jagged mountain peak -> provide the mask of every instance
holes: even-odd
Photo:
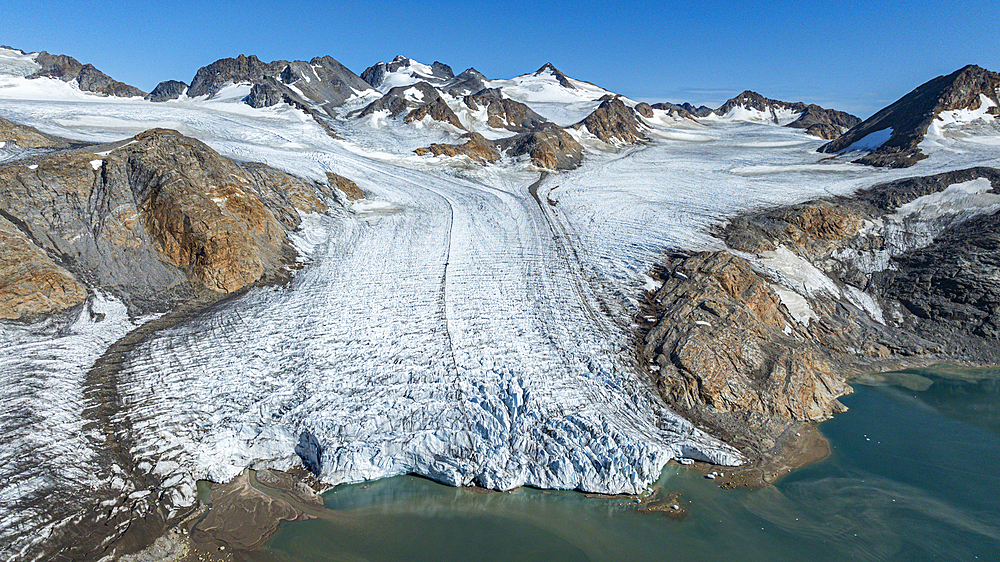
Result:
[[[575,85],[570,81],[569,77],[555,67],[551,62],[547,62],[533,74],[536,76],[541,76],[548,73],[555,77],[561,86],[570,89],[577,89]]]
[[[947,75],[938,76],[926,82],[856,126],[837,139],[820,147],[818,152],[829,153],[850,152],[856,150],[866,150],[870,153],[853,162],[887,167],[908,167],[927,157],[918,146],[929,132],[940,134],[945,124],[968,122],[994,118],[1000,114],[1000,74],[982,68],[976,65],[967,65]],[[941,126],[930,129],[939,122]]]
[[[362,79],[372,87],[384,93],[392,88],[415,83],[419,81],[425,81],[435,85],[439,85],[455,77],[453,70],[446,64],[436,61],[429,65],[418,62],[402,55],[397,55],[390,63],[379,62],[367,68],[360,75]]]

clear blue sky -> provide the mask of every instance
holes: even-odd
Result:
[[[994,0],[863,1],[692,3],[588,1],[546,2],[409,1],[354,3],[286,1],[216,3],[180,1],[78,2],[55,4],[30,0],[6,2],[3,8],[0,43],[25,50],[67,54],[95,66],[116,79],[148,91],[163,79],[191,80],[198,68],[223,57],[254,53],[264,60],[294,60],[329,54],[359,74],[369,65],[402,54],[426,63],[441,60],[458,72],[472,65],[490,78],[506,78],[533,71],[549,60],[571,77],[587,80],[632,98],[697,102],[715,106],[743,90],[753,89],[770,98],[819,104],[867,116],[927,80],[971,63],[1000,72],[1000,9]]]

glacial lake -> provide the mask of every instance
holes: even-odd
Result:
[[[772,487],[756,490],[724,490],[692,469],[669,464],[654,487],[665,493],[677,492],[689,515],[679,520],[662,513],[641,513],[630,499],[591,499],[579,493],[519,489],[509,493],[487,493],[443,486],[419,477],[403,476],[362,484],[340,486],[325,493],[330,518],[284,524],[282,529],[254,559],[273,561],[636,561],[676,559],[798,561],[806,559],[879,561],[948,560],[997,560],[1000,545],[1000,370],[939,367],[863,377],[853,383],[855,393],[842,399],[850,410],[819,426],[832,445],[829,458],[793,472]]]

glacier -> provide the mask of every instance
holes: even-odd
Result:
[[[152,127],[170,127],[201,140],[234,160],[262,162],[299,176],[321,180],[327,170],[352,179],[368,194],[365,203],[306,217],[294,238],[305,265],[288,285],[252,289],[143,339],[131,349],[118,374],[116,427],[126,428],[135,468],[160,482],[159,498],[176,511],[194,503],[194,479],[228,480],[247,467],[308,467],[330,485],[414,472],[446,483],[504,489],[525,485],[614,493],[637,493],[657,478],[668,459],[683,457],[737,465],[740,454],[667,409],[634,358],[634,322],[647,271],[667,249],[720,249],[707,229],[744,210],[851,192],[881,181],[997,162],[1000,146],[970,136],[941,139],[938,154],[907,170],[875,169],[826,159],[813,151],[822,143],[800,131],[755,123],[674,121],[657,114],[649,143],[607,151],[589,148],[581,169],[546,176],[525,161],[482,167],[458,158],[414,156],[410,151],[429,134],[397,121],[342,120],[343,139],[332,138],[306,114],[287,106],[253,109],[239,102],[241,89],[212,100],[184,99],[161,103],[91,96],[55,80],[5,77],[0,85],[0,117],[71,138],[105,143],[120,140]],[[111,344],[150,318],[129,318],[120,304],[98,293],[78,317],[20,326],[1,324],[4,441],[0,450],[0,542],[23,545],[45,540],[59,525],[122,495],[145,498],[96,452],[103,437],[85,416],[94,399],[87,391],[86,373]],[[19,509],[42,494],[65,505],[48,515]],[[439,126],[430,138],[454,139],[455,133]]]

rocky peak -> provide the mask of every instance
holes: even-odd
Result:
[[[714,110],[706,106],[695,106],[691,103],[685,102],[681,104],[676,104],[667,102],[652,104],[651,108],[666,111],[677,117],[687,117],[689,118],[704,117],[712,114]]]
[[[441,96],[438,90],[426,82],[418,82],[411,85],[393,87],[379,99],[371,103],[355,115],[359,117],[364,117],[379,111],[386,111],[393,118],[405,113],[404,121],[409,122],[422,119],[427,116],[435,120],[449,123],[459,129],[465,129],[458,118]]]
[[[645,126],[634,110],[625,105],[617,96],[602,102],[598,108],[583,120],[572,126],[578,129],[586,127],[589,132],[605,142],[611,144],[635,144],[645,139],[641,129]]]
[[[53,55],[41,50],[35,58],[35,62],[42,67],[33,74],[27,76],[28,79],[45,77],[56,78],[66,82],[76,81],[81,90],[98,93],[110,96],[123,97],[145,96],[146,93],[132,86],[114,80],[90,64],[82,64],[74,58],[66,55]]]
[[[281,88],[283,94],[292,99],[304,96],[306,102],[316,104],[327,110],[340,106],[357,93],[372,89],[367,83],[332,57],[324,56],[314,58],[309,61],[292,61],[285,66],[277,77],[283,85],[295,84],[295,90],[288,88]]]
[[[853,162],[876,166],[907,167],[926,157],[918,147],[934,120],[944,111],[967,109],[976,110],[981,108],[983,96],[996,106],[990,109],[993,115],[997,115],[1000,104],[997,91],[1000,86],[1000,75],[971,64],[948,75],[935,78],[923,84],[847,132],[839,138],[820,147],[817,151],[825,153],[838,153],[856,146],[862,146],[873,151]],[[864,142],[867,136],[884,131],[885,139],[876,146]]]
[[[489,80],[484,75],[473,68],[469,68],[445,83],[442,87],[442,89],[451,93],[457,97],[478,92],[488,87]]]
[[[711,113],[724,117],[736,109],[752,110],[763,114],[776,124],[780,124],[782,120],[789,121],[785,123],[785,127],[806,129],[809,134],[826,138],[835,138],[843,132],[860,123],[860,119],[845,112],[823,108],[814,104],[807,105],[802,102],[786,102],[767,98],[756,92],[746,90]]]
[[[147,101],[160,102],[177,99],[186,92],[188,87],[186,83],[175,80],[167,80],[159,83],[146,97]]]
[[[548,73],[555,77],[559,84],[564,87],[570,89],[577,89],[570,81],[566,75],[560,71],[551,63],[547,62],[533,74],[535,76],[539,76]]]
[[[769,99],[749,89],[729,100],[712,113],[720,116],[724,116],[737,109],[751,110],[765,114],[772,121],[776,124],[780,123],[779,111],[784,111],[801,114],[806,106],[802,102],[792,103]]]
[[[241,54],[237,57],[220,59],[198,70],[188,90],[188,96],[195,97],[206,95],[211,97],[226,85],[244,82],[252,83],[266,75],[275,76],[288,65],[287,61],[274,61],[270,63],[261,62],[255,55],[248,56]]]

